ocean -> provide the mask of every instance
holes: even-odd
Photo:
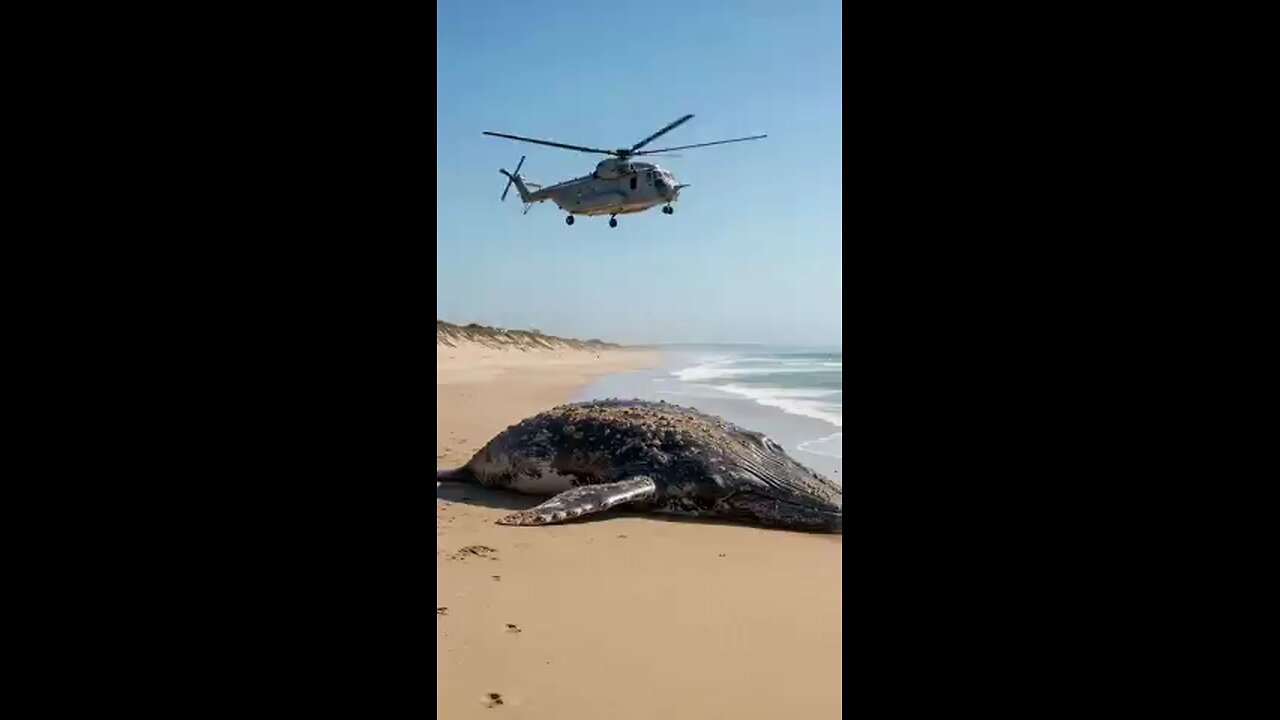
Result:
[[[664,360],[661,367],[599,378],[582,390],[577,399],[638,398],[688,406],[721,417],[747,429],[762,432],[783,446],[792,457],[842,485],[842,350],[800,349],[741,346],[683,347],[663,350]]]

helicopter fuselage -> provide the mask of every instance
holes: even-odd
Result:
[[[592,174],[541,188],[529,194],[528,202],[550,201],[571,214],[590,216],[599,215],[616,215],[640,212],[655,206],[676,202],[680,187],[669,172],[651,163],[617,161],[610,159],[601,162]]]

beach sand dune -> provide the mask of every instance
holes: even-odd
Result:
[[[444,718],[753,718],[835,718],[841,710],[841,536],[802,533],[612,512],[574,523],[540,527],[496,526],[495,521],[510,511],[536,505],[540,499],[447,482],[437,489],[436,566],[437,594],[437,712]],[[656,364],[656,353],[611,347],[514,348],[457,339],[437,346],[437,465],[459,466],[494,435],[519,420],[568,400],[590,377]]]

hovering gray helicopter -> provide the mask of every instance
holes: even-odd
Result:
[[[616,215],[640,212],[661,204],[663,213],[671,215],[674,211],[671,203],[677,200],[679,191],[690,185],[677,183],[670,172],[654,164],[632,161],[631,157],[763,138],[768,136],[761,135],[689,145],[647,150],[641,150],[645,145],[692,118],[689,113],[627,149],[606,150],[486,131],[482,134],[574,150],[615,156],[599,162],[592,174],[545,187],[527,181],[518,173],[526,157],[521,158],[514,173],[501,169],[501,173],[509,178],[502,196],[504,202],[513,182],[525,206],[525,215],[533,203],[550,200],[569,213],[565,224],[574,225],[575,215],[610,215],[609,227],[617,227]]]

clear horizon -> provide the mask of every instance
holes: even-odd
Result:
[[[595,3],[485,6],[459,2],[437,3],[437,319],[628,344],[754,344],[781,347],[842,347],[842,75],[841,4],[827,0],[808,3],[744,0],[729,11],[718,0],[691,0],[664,13],[660,30],[649,10]],[[586,174],[604,157],[481,135],[486,130],[606,148],[628,146],[688,112],[695,117],[658,142],[681,145],[759,134],[766,139],[680,151],[683,157],[655,159],[687,187],[670,217],[655,210],[618,217],[619,227],[609,229],[606,218],[581,218],[571,227],[553,203],[535,204],[525,216],[514,188],[504,204],[498,200],[506,180],[497,173],[527,156],[521,173],[544,185]]]

